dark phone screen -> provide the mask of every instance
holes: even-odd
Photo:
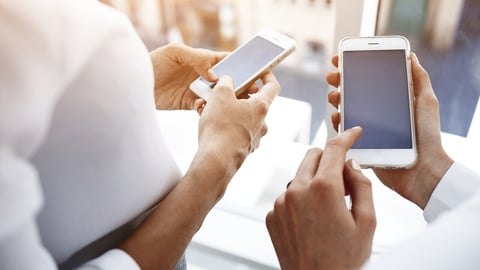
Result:
[[[351,147],[355,149],[407,149],[412,147],[411,125],[409,107],[408,81],[405,54],[405,50],[380,50],[376,51],[344,51],[343,56],[343,64],[344,126],[345,130],[355,126],[363,127],[363,133],[359,140]]]
[[[225,75],[229,75],[233,78],[235,87],[239,86],[252,77],[254,73],[255,73],[273,60],[277,55],[281,54],[284,49],[281,47],[263,38],[256,36],[242,47],[230,55],[223,61],[217,64],[213,69],[213,70],[218,77]],[[212,87],[214,85],[202,78],[203,81]]]

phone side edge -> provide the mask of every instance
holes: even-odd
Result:
[[[189,86],[190,90],[198,96],[206,101],[207,101],[210,95],[211,88],[206,84],[201,81],[201,77],[199,77],[193,81]]]

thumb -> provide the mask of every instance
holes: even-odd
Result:
[[[194,104],[193,109],[196,110],[199,115],[201,115],[203,112],[203,110],[205,106],[206,102],[202,99],[196,99],[194,102]]]
[[[351,196],[352,204],[351,212],[356,222],[359,227],[367,230],[374,229],[376,225],[375,211],[373,202],[372,187],[370,180],[366,177],[363,174],[359,168],[358,164],[353,160],[349,160],[347,166],[345,166],[345,171],[344,176],[345,180],[345,184]]]
[[[208,81],[213,82],[217,80],[218,78],[217,74],[213,71],[212,67],[228,54],[224,52],[215,52],[209,51],[202,49],[196,49],[195,54],[191,56],[191,65],[196,72],[202,77]]]
[[[223,97],[228,96],[235,97],[234,90],[234,84],[233,79],[229,76],[222,76],[217,82],[214,87],[210,94],[209,101],[210,101],[219,97]]]

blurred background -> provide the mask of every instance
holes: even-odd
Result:
[[[479,146],[480,126],[480,111],[477,107],[480,90],[480,0],[190,0],[101,0],[106,4],[126,14],[150,50],[171,42],[182,42],[194,47],[230,51],[263,29],[273,29],[284,33],[297,40],[297,50],[273,70],[283,88],[280,95],[288,99],[280,100],[277,107],[271,109],[278,119],[269,123],[269,133],[284,140],[279,144],[271,139],[262,139],[262,146],[250,156],[232,181],[223,199],[209,215],[187,251],[188,269],[278,269],[278,264],[264,224],[265,213],[271,208],[276,197],[285,190],[285,184],[293,175],[307,148],[313,145],[322,146],[326,134],[332,131],[328,117],[332,109],[326,102],[327,93],[332,90],[325,82],[326,73],[333,69],[329,59],[336,54],[338,41],[346,36],[364,36],[396,34],[405,36],[410,40],[411,46],[430,75],[433,86],[440,103],[442,138],[448,152],[478,168],[476,163]],[[377,229],[374,240],[373,254],[381,253],[403,240],[422,231],[425,227],[421,211],[381,185],[370,172],[365,172],[372,179],[377,217]],[[187,169],[191,152],[197,145],[187,137],[196,131],[195,116],[163,113],[160,118],[165,123],[177,124],[180,117],[192,124],[190,129],[172,133],[173,140],[181,140],[174,152],[184,149],[188,153],[182,163]],[[477,138],[470,130],[475,110]],[[473,141],[478,148],[471,148]]]
[[[328,88],[324,81],[324,75],[332,67],[329,62],[330,57],[336,53],[338,40],[345,36],[400,34],[409,38],[412,48],[430,73],[433,84],[441,104],[442,130],[462,136],[466,136],[480,91],[480,0],[362,0],[356,1],[338,0],[124,0],[101,0],[128,15],[149,49],[153,49],[169,42],[182,42],[191,46],[230,51],[259,31],[266,28],[280,31],[294,38],[298,44],[297,51],[274,70],[283,86],[281,95],[307,101],[312,103],[312,137],[324,118],[326,105],[325,98]]]

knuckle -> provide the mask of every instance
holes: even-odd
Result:
[[[305,157],[315,157],[317,158],[321,156],[323,152],[323,150],[319,148],[313,147],[315,148],[311,148],[306,152]]]
[[[186,45],[179,43],[171,43],[167,45],[169,49],[176,53],[176,54],[180,54],[181,52],[186,51],[188,47]]]
[[[372,234],[375,230],[377,224],[377,220],[375,215],[373,211],[368,211],[370,212],[365,213],[363,220],[365,227],[369,233],[370,231]]]
[[[358,221],[360,226],[365,232],[372,233],[374,232],[377,224],[377,220],[375,212],[373,206],[368,206],[364,205],[360,207],[357,210]]]
[[[268,103],[262,100],[256,99],[254,109],[255,107],[255,113],[259,115],[264,116],[266,115],[269,109]]]
[[[323,151],[319,148],[318,148],[314,147],[316,148],[311,148],[307,151],[307,155],[320,155]]]
[[[268,133],[268,125],[267,127],[266,123],[263,123],[261,130],[261,135],[264,136]]]
[[[296,204],[296,202],[299,198],[299,191],[293,188],[290,188],[285,191],[284,203],[286,207],[289,207],[295,204]]]
[[[372,190],[372,184],[370,180],[366,177],[363,174],[362,177],[359,177],[358,182],[363,185],[366,189],[371,190]],[[359,173],[361,173],[360,171]]]
[[[220,91],[230,91],[231,89],[231,87],[230,86],[225,83],[227,82],[222,82],[224,83],[219,83],[215,86],[215,90]]]
[[[267,227],[267,228],[271,228],[272,224],[275,223],[275,212],[276,211],[272,210],[270,211],[269,211],[265,219],[265,220]]]
[[[439,101],[437,97],[433,95],[429,95],[428,100],[427,98],[428,105],[434,108],[439,108]]]
[[[430,81],[430,77],[428,73],[425,69],[421,68],[419,73],[421,77],[421,79],[427,81],[427,80]]]
[[[337,136],[333,138],[329,140],[328,140],[325,146],[325,148],[333,149],[342,148],[342,142],[339,138],[338,136]]]
[[[274,205],[274,210],[272,211],[276,211],[283,208],[284,206],[284,200],[281,198],[277,198],[279,199],[275,200]]]
[[[421,97],[420,97],[419,101],[418,101],[421,106],[421,108],[424,108],[428,110],[433,110],[437,111],[440,109],[439,106],[439,101],[435,95],[430,94],[426,94]]]
[[[295,200],[296,195],[292,188],[288,189],[287,189],[285,193],[285,203],[289,203]]]
[[[329,177],[325,176],[316,176],[310,184],[310,189],[315,192],[318,193],[330,193],[336,190],[336,185],[331,181],[327,181]]]

